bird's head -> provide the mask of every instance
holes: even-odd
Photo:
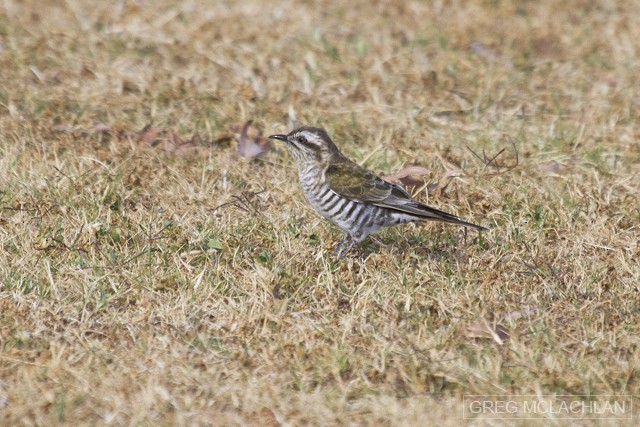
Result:
[[[334,156],[339,155],[339,151],[324,129],[320,128],[304,126],[294,130],[287,134],[278,134],[269,136],[270,139],[277,139],[285,142],[287,147],[299,166],[305,165],[314,162],[323,164],[328,161]]]

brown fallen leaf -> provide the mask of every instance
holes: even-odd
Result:
[[[457,177],[463,175],[462,171],[455,169],[451,169],[446,171],[444,175],[440,179],[440,180],[434,183],[427,184],[427,190],[430,192],[440,190],[445,190],[451,181],[452,178]]]
[[[155,146],[160,142],[158,137],[163,131],[162,129],[154,127],[151,125],[146,125],[143,129],[138,135],[138,140],[145,143],[150,146]]]
[[[281,425],[273,411],[266,407],[262,407],[257,416],[259,425],[262,425],[268,427],[276,427]]]
[[[463,333],[468,338],[486,338],[493,339],[497,344],[502,345],[504,341],[510,337],[507,327],[494,322],[489,322],[484,319],[482,319],[463,326]]]
[[[429,169],[419,166],[410,166],[399,171],[393,174],[382,176],[382,179],[388,182],[396,184],[401,184],[407,187],[418,187],[424,185],[426,181],[418,177],[423,177],[432,173]]]
[[[533,51],[537,56],[541,58],[556,59],[562,59],[565,55],[565,51],[559,38],[551,35],[546,36],[534,38],[530,44]]]
[[[116,134],[118,139],[124,140],[139,141],[141,132],[134,131],[130,130],[122,129],[123,130],[119,130]]]
[[[449,110],[441,111],[431,114],[427,119],[431,122],[435,124],[442,125],[448,125],[465,117],[473,113],[473,109],[461,109],[459,110]]]
[[[262,156],[271,149],[271,144],[269,140],[261,135],[261,132],[257,129],[251,126],[253,120],[249,120],[244,125],[238,137],[237,149],[241,156],[250,158],[254,158]]]
[[[508,313],[502,317],[502,321],[514,321],[524,317],[527,318],[532,317],[540,311],[536,308],[529,308],[527,309],[519,310]]]
[[[111,127],[108,125],[99,121],[96,121],[92,127],[87,130],[87,133],[106,133],[111,132]]]
[[[162,147],[165,151],[173,153],[177,155],[200,154],[204,154],[208,152],[209,148],[198,145],[200,140],[199,136],[195,135],[189,140],[184,140],[178,135],[172,132],[170,132],[167,138],[163,140],[163,144]]]
[[[31,65],[30,67],[29,65],[29,69],[37,79],[41,83],[47,83],[47,79],[43,72],[37,67],[35,65]]]
[[[179,149],[185,145],[185,141],[176,134],[171,131],[168,136],[164,141],[163,148],[166,151],[171,152],[175,152]]]
[[[108,125],[99,121],[95,121],[93,126],[87,129],[79,128],[73,126],[69,124],[64,124],[56,126],[53,128],[55,131],[69,134],[79,136],[77,135],[85,136],[100,133],[110,133],[113,129]]]
[[[202,141],[199,135],[194,135],[190,140],[185,140],[177,134],[173,132],[148,125],[140,132],[133,137],[148,146],[159,148],[163,150],[177,155],[196,154],[205,154],[209,152],[210,148],[202,145]]]
[[[469,46],[472,51],[479,56],[498,63],[499,56],[494,49],[493,49],[478,41],[472,41]]]
[[[211,145],[220,145],[229,146],[233,143],[236,138],[232,135],[227,134],[218,137],[212,141]]]
[[[566,173],[568,168],[563,164],[555,160],[550,161],[545,163],[540,166],[541,170],[548,175],[561,175]]]
[[[177,155],[200,154],[205,154],[209,152],[209,148],[201,145],[202,144],[199,135],[194,135],[192,138],[186,141],[181,145],[177,146],[176,150],[174,151]]]
[[[67,123],[68,124],[63,124],[55,126],[54,126],[53,130],[57,132],[59,132],[67,134],[72,134],[75,132],[75,128],[71,125]]]

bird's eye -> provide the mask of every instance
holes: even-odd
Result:
[[[307,139],[303,136],[298,136],[297,141],[298,139],[298,142],[303,144],[307,142]]]

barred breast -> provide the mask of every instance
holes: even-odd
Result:
[[[370,234],[375,232],[384,227],[417,220],[416,216],[362,202],[357,202],[341,196],[332,191],[324,179],[320,171],[312,169],[300,170],[300,183],[306,198],[318,213],[336,225],[358,242],[363,240]]]

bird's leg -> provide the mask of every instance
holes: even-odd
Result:
[[[351,241],[349,245],[347,247],[343,252],[340,258],[341,259],[350,251],[355,244],[357,240],[351,239]]]
[[[339,257],[343,249],[347,243],[350,238],[351,237],[347,234],[341,242],[341,243],[337,245],[334,254],[337,257]]]
[[[370,239],[374,242],[380,246],[384,248],[386,248],[390,245],[385,244],[380,240],[377,238],[373,236],[369,236]]]
[[[353,246],[355,243],[355,239],[354,241],[348,233],[338,246],[335,252],[335,256],[339,258],[337,259],[342,259],[346,254]],[[345,250],[345,247],[349,241],[351,241],[349,245],[348,245]]]

